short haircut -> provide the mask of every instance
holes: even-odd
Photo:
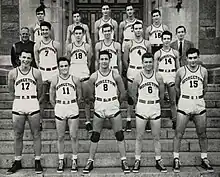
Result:
[[[162,40],[164,35],[169,35],[171,38],[172,40],[172,33],[169,31],[164,31],[161,36],[161,38]]]
[[[141,24],[143,28],[143,23],[139,21],[136,21],[132,26],[133,30],[134,28],[134,26],[138,24]]]
[[[102,32],[104,29],[105,28],[110,27],[111,30],[113,30],[113,28],[109,23],[105,23],[102,27]]]
[[[185,26],[180,25],[180,27],[179,25],[176,29],[176,35],[178,30],[178,29],[183,28],[185,33],[186,33],[186,29]]]
[[[142,63],[144,59],[145,58],[152,58],[153,62],[154,61],[154,57],[152,53],[147,53],[149,52],[143,54],[141,60],[142,58]]]
[[[20,30],[26,29],[26,31],[27,29],[29,33],[29,28],[25,26],[23,28],[22,26]]]
[[[102,50],[104,51],[100,51],[99,54],[99,59],[101,55],[108,55],[108,56],[110,60],[112,56],[111,53],[110,53],[106,50]]]
[[[130,7],[134,8],[132,4],[129,3],[126,5],[126,10],[127,8],[127,7],[132,6]]]
[[[33,51],[31,51],[27,49],[22,49],[19,54],[20,57],[24,51],[24,53],[30,53],[31,55],[32,60],[34,58],[34,54]]]
[[[57,59],[57,63],[58,67],[60,63],[62,61],[67,61],[67,62],[70,67],[70,60],[65,57],[60,57]]]
[[[72,14],[73,15],[77,14],[81,15],[79,11],[73,11]]]
[[[101,8],[105,7],[103,6],[108,6],[110,8],[109,4],[105,3],[106,4],[103,4]]]
[[[83,27],[79,26],[75,26],[73,32],[75,32],[77,30],[82,30],[82,33],[86,32],[85,31]]]
[[[36,8],[36,14],[39,12],[43,11],[43,12],[45,16],[45,11],[46,5],[45,7],[44,3],[40,3],[42,4],[40,6]]]
[[[187,58],[189,54],[197,53],[198,57],[200,54],[199,49],[195,48],[191,48],[187,50],[186,53]]]
[[[156,9],[155,9],[151,12],[151,16],[153,16],[154,13],[159,13],[160,17],[161,15],[161,14],[160,10]]]
[[[50,29],[48,30],[51,30],[51,24],[49,22],[43,21],[44,22],[40,23],[40,27],[45,26],[46,26]]]

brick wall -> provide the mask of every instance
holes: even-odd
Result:
[[[220,54],[220,40],[219,36],[217,39],[216,34],[216,10],[217,0],[200,0],[199,7],[199,47],[202,54]]]
[[[0,1],[1,5],[0,4],[1,11],[1,15],[0,13],[1,21],[0,19],[1,24],[1,28],[0,49],[0,55],[5,55],[10,54],[10,50],[13,43],[19,41],[19,0],[2,0]]]

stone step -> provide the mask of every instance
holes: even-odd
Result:
[[[110,153],[114,152],[118,152],[118,147],[116,141],[117,140],[100,140],[99,143],[98,147],[97,152]],[[181,147],[180,151],[183,152],[200,152],[200,149],[198,140],[192,139],[183,139],[181,143]],[[42,153],[57,153],[57,143],[56,139],[51,141],[42,141]],[[10,141],[1,141],[1,143],[0,150],[1,154],[14,154],[14,142]],[[160,139],[161,145],[161,151],[164,152],[173,152],[173,140],[171,139],[162,139],[161,141]],[[208,142],[209,143],[208,150],[210,152],[220,152],[220,141],[216,139],[209,139]],[[89,152],[89,150],[90,140],[81,140],[79,141],[79,145],[78,147],[79,153],[84,153]],[[142,152],[154,152],[153,140],[143,140]],[[34,153],[33,148],[33,141],[24,141],[23,150],[23,154],[27,154],[31,153],[32,154]],[[126,140],[126,152],[135,152],[135,140]],[[71,143],[70,141],[65,141],[65,145],[64,150],[65,153],[70,153],[72,152]]]
[[[63,173],[60,174],[56,172],[56,168],[50,168],[44,169],[44,170],[43,174],[38,174],[37,176],[34,172],[34,169],[24,169],[20,170],[14,174],[10,175],[12,177],[74,177],[80,177],[84,176],[93,177],[120,177],[124,176],[129,177],[178,177],[176,176],[183,177],[219,177],[220,173],[220,167],[218,166],[214,166],[215,173],[209,173],[205,171],[200,167],[198,166],[194,167],[190,167],[186,166],[188,167],[181,167],[181,172],[177,174],[173,173],[173,169],[170,167],[167,168],[168,172],[166,173],[161,173],[154,167],[141,167],[140,172],[138,173],[130,173],[125,175],[121,170],[120,167],[116,168],[94,168],[90,174],[86,175],[82,173],[83,169],[84,168],[79,168],[79,171],[76,173],[72,173],[70,172],[70,168],[66,168]],[[8,177],[8,175],[5,175],[7,170],[5,169],[1,169],[0,172],[1,177]]]
[[[94,164],[94,168],[101,167],[120,167],[121,165],[120,154],[118,153],[96,153]],[[195,165],[199,166],[201,163],[200,152],[180,152],[180,157],[182,166],[195,166]],[[58,154],[56,153],[51,153],[47,154],[42,154],[42,166],[46,168],[56,168],[57,166]],[[143,154],[142,152],[141,162],[142,166],[154,166],[155,164],[155,154],[152,152],[147,152],[149,153],[144,152]],[[0,154],[0,168],[8,168],[11,166],[12,162],[14,159],[14,155],[8,155]],[[24,154],[23,157],[22,164],[24,168],[33,168],[34,162],[33,154]],[[209,159],[211,164],[218,166],[220,165],[220,161],[219,152],[210,152],[208,153]],[[173,153],[171,152],[162,152],[162,155],[161,153],[163,159],[164,165],[168,166],[172,166],[173,158]],[[88,159],[89,154],[87,153],[80,153],[78,157],[78,166],[83,168],[86,164]],[[127,153],[128,165],[132,166],[134,162],[134,154],[133,152],[131,153]],[[66,166],[69,167],[71,166],[71,159],[72,154],[70,153],[66,153]]]
[[[208,117],[207,120],[207,128],[220,128],[220,119],[216,117]],[[55,123],[55,119],[53,118],[44,118],[43,121],[43,129],[55,129],[56,127]],[[9,118],[5,119],[1,118],[0,121],[0,129],[11,129],[13,128],[12,119],[13,118]],[[162,118],[161,121],[161,127],[164,128],[168,128],[172,127],[172,122],[170,118]],[[79,121],[79,128],[85,128],[85,124],[86,120],[82,118],[80,118]],[[104,128],[108,128],[111,127],[111,122],[107,120],[108,121],[105,121],[103,126]],[[190,120],[186,127],[195,127],[195,124],[191,121]],[[131,123],[133,128],[135,128],[136,123],[135,122],[135,118],[132,118],[132,122]],[[126,123],[126,119],[123,119],[123,127],[125,127]],[[26,130],[27,129],[29,129],[29,125],[27,122],[25,125]],[[92,122],[92,119],[91,120]]]
[[[57,134],[55,129],[46,129],[41,132],[41,134],[42,140],[57,140]],[[1,129],[0,137],[0,141],[13,141],[14,139],[14,134],[13,130],[7,130]],[[170,128],[163,128],[161,129],[160,138],[163,139],[173,139],[174,135],[174,131]],[[207,137],[210,139],[220,139],[220,133],[219,128],[207,128]],[[114,135],[113,130],[105,129],[103,129],[101,133],[100,139],[105,140],[115,140],[115,136]],[[194,128],[186,128],[185,133],[183,137],[185,139],[197,139],[196,129]],[[86,140],[90,139],[91,133],[89,133],[84,129],[79,129],[78,134],[78,138],[81,140]],[[134,127],[131,132],[124,132],[125,140],[135,140],[136,138],[136,133]],[[30,130],[25,130],[24,133],[24,140],[32,140],[32,136]],[[151,133],[146,132],[144,136],[145,140],[149,139],[153,139]],[[70,138],[68,133],[67,132],[64,139],[69,140]]]

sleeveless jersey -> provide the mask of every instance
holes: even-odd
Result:
[[[99,70],[95,72],[97,72],[97,79],[95,83],[95,97],[105,98],[109,98],[117,96],[117,85],[113,77],[113,72],[111,69],[108,75],[106,76],[102,75]]]
[[[172,48],[171,47],[169,51],[165,51],[162,49],[160,49],[159,65],[158,68],[159,69],[167,70],[176,69],[176,64],[175,66],[176,60],[176,56],[175,56]]]
[[[117,61],[117,50],[115,48],[115,44],[114,46],[115,42],[113,40],[112,43],[110,45],[106,45],[103,40],[102,42],[101,40],[101,50],[99,51],[107,50],[110,54],[111,52],[112,58],[110,60],[110,67],[117,66],[118,66]]]
[[[111,25],[113,29],[111,36],[111,39],[114,39],[114,27],[112,22],[113,20],[114,19],[110,18],[106,21],[102,20],[104,19],[102,18],[100,19],[99,20],[99,24],[98,28],[99,40],[104,40],[104,36],[102,32],[102,26],[107,23]]]
[[[76,99],[76,86],[71,75],[68,75],[70,76],[66,79],[64,79],[59,76],[58,77],[58,81],[56,85],[56,100],[67,101],[68,101]]]
[[[32,66],[27,74],[23,74],[18,66],[17,68],[16,68],[17,72],[17,76],[14,84],[15,92],[15,96],[37,96],[37,91],[36,80],[33,74],[33,70]]]
[[[71,43],[74,43],[76,40],[74,35],[74,31],[73,33],[75,27],[78,26],[82,26],[80,27],[84,28],[85,31],[84,25],[81,23],[78,25],[72,24],[72,28],[70,32],[71,38]],[[82,41],[85,42],[86,42],[86,32],[83,36]]]
[[[42,39],[40,25],[37,23],[36,22],[34,29],[34,42],[40,41]]]
[[[181,94],[181,95],[198,96],[203,95],[203,77],[201,73],[201,66],[198,66],[198,69],[195,71],[194,72],[190,71],[188,67],[186,66],[184,66],[185,71],[185,75],[184,76],[181,80],[180,86]]]
[[[140,42],[136,42],[135,40],[131,40],[132,44],[132,45],[129,51],[129,58],[130,60],[129,65],[140,66],[142,67],[142,60],[141,58],[143,54],[147,52],[147,48],[145,44],[145,40],[144,39]]]
[[[51,68],[57,66],[57,50],[54,46],[53,44],[53,40],[51,40],[47,43],[44,43],[41,39],[40,44],[39,53],[40,65],[40,66],[46,68]]]
[[[161,25],[157,27],[152,24],[151,27],[150,35],[149,36],[149,40],[151,44],[162,44],[161,36],[164,30],[162,24],[159,24]]]
[[[126,19],[124,22],[125,22],[125,25],[123,31],[123,39],[130,39],[128,40],[134,39],[134,33],[132,27],[133,24],[137,21],[141,22],[141,21],[135,18],[135,19],[132,20],[134,21],[130,21]]]
[[[87,52],[85,46],[86,43],[83,42],[80,46],[78,46],[74,43],[72,43],[71,58],[71,64],[87,64]]]
[[[156,78],[156,75],[155,70],[152,75],[152,76],[148,78],[147,76],[146,78],[146,74],[145,76],[143,72],[144,71],[140,72],[141,78],[142,79],[140,85],[139,83],[138,92],[138,99],[149,100],[159,100],[159,85]]]

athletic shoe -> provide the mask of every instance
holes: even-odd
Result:
[[[205,159],[202,159],[201,167],[207,171],[208,172],[214,172],[214,170],[212,166],[210,164],[209,160],[207,158],[203,158]]]
[[[35,160],[35,173],[37,174],[41,174],[43,172],[43,168],[42,168],[40,160]]]
[[[132,172],[135,173],[139,173],[140,165],[140,160],[136,159],[134,165]]]
[[[90,133],[91,133],[93,129],[92,125],[90,121],[88,121],[84,124],[86,125],[86,130]]]
[[[132,129],[131,125],[131,121],[127,121],[126,124],[126,129],[125,127],[126,132],[131,132],[131,127]]]
[[[180,171],[180,163],[179,158],[174,158],[173,163],[173,170],[175,173],[179,173]]]
[[[121,167],[124,173],[130,173],[130,169],[127,164],[127,161],[126,160],[122,160],[121,163],[122,166]]]
[[[147,132],[151,132],[151,128],[150,121],[147,121],[145,128],[146,133]]]
[[[78,171],[77,160],[77,159],[73,160],[72,159],[72,163],[71,172],[77,172]]]
[[[172,121],[172,129],[175,130],[176,128],[176,121]]]
[[[86,167],[83,169],[83,173],[87,173],[86,174],[91,172],[93,169],[93,161],[92,160],[88,160]]]
[[[159,171],[160,169],[160,172],[165,173],[167,172],[167,169],[164,165],[162,159],[158,160],[156,160],[156,167]]]
[[[9,171],[6,172],[7,175],[15,173],[17,170],[22,169],[21,161],[20,160],[18,161],[15,160],[14,163],[13,163],[11,168],[7,170]]]
[[[64,160],[62,159],[61,158],[58,162],[57,173],[63,173],[64,171]]]

